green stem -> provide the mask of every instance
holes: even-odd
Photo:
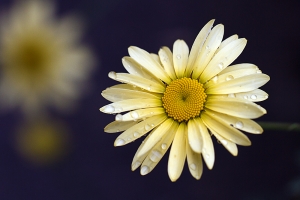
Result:
[[[261,125],[264,130],[269,130],[286,131],[300,131],[300,124],[298,123],[283,123],[279,122],[281,123],[275,122],[264,122],[258,121],[260,122],[256,122]]]

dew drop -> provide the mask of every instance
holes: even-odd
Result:
[[[231,98],[235,98],[236,97],[234,93],[232,93],[227,95],[229,96],[227,97]]]
[[[112,71],[110,72],[109,72],[108,76],[112,79],[116,79],[117,77],[117,76],[116,72]]]
[[[195,170],[196,170],[197,166],[193,163],[189,165],[190,169]]]
[[[136,137],[140,136],[139,135],[139,133],[138,132],[134,132],[133,136]]]
[[[244,99],[248,99],[248,95],[247,97],[245,94]]]
[[[150,158],[150,160],[154,162],[158,162],[162,157],[162,155],[159,151],[155,150],[154,149],[151,153]]]
[[[161,148],[164,149],[168,148],[167,147],[167,144],[163,143],[162,145],[161,143]]]
[[[263,72],[260,70],[258,70],[255,72],[261,74]]]
[[[207,44],[206,49],[209,49],[209,46]]]
[[[115,120],[118,121],[122,121],[123,120],[123,116],[121,114],[117,114],[115,117]]]
[[[181,59],[181,55],[179,54],[177,55],[176,56],[177,59]]]
[[[105,106],[103,111],[106,113],[111,113],[115,111],[115,109],[112,105],[109,105]]]
[[[145,175],[149,173],[150,170],[149,167],[144,165],[144,166],[141,167],[141,172],[140,170],[141,175]]]
[[[239,121],[235,123],[235,127],[240,129],[244,127],[244,124],[240,121]]]
[[[208,160],[209,156],[210,158],[209,154],[205,154],[205,156]]]
[[[233,79],[235,78],[231,75],[229,75],[226,77],[226,81],[228,81]]]
[[[151,124],[152,127],[154,127],[154,124]]]
[[[218,66],[220,69],[224,69],[224,64],[222,62],[218,64]]]
[[[125,140],[120,138],[115,141],[115,146],[120,146],[125,144]]]
[[[216,76],[212,78],[212,80],[215,84],[218,80],[218,76]]]
[[[145,128],[146,131],[150,130],[151,126],[148,124],[146,124],[144,128]]]
[[[253,100],[256,100],[257,98],[257,96],[253,94],[254,95],[252,95],[249,97]]]
[[[135,111],[131,111],[130,114],[133,119],[137,119],[139,116],[139,114]]]

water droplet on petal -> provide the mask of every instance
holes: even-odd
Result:
[[[209,154],[205,154],[205,157],[208,158],[210,157]]]
[[[193,163],[189,165],[189,168],[193,170],[196,170],[197,166]]]
[[[223,145],[227,145],[229,143],[225,140],[221,140],[221,142]]]
[[[135,111],[131,111],[130,114],[133,119],[137,119],[139,116],[139,114]]]
[[[247,97],[245,94],[244,99],[248,99],[248,95]]]
[[[162,155],[159,151],[155,150],[154,149],[151,153],[150,158],[150,160],[154,162],[158,162],[162,157]]]
[[[140,136],[139,135],[139,133],[138,132],[134,132],[133,136],[136,137]]]
[[[233,79],[235,78],[231,75],[229,75],[226,77],[226,81],[228,81]]]
[[[206,49],[209,49],[209,46],[207,44]]]
[[[146,124],[144,128],[145,128],[146,131],[150,130],[151,126],[148,124]]]
[[[221,70],[224,69],[224,64],[222,62],[218,64],[218,66]]]
[[[262,71],[261,70],[257,70],[256,73],[262,73]]]
[[[141,169],[141,173],[140,171],[141,175],[145,175],[149,173],[150,170],[148,166],[142,166]]]
[[[181,59],[181,55],[179,54],[177,55],[176,56],[177,59]]]
[[[111,113],[115,111],[115,109],[112,105],[109,105],[105,106],[103,111],[106,113]]]
[[[249,97],[253,100],[257,99],[257,96],[253,94],[254,95],[252,95]]]
[[[115,141],[115,146],[120,146],[125,144],[125,140],[120,138]]]
[[[212,78],[212,80],[215,84],[218,80],[218,76],[216,76]]]
[[[243,122],[239,121],[235,123],[235,127],[240,129],[243,128],[244,125]]]
[[[118,121],[122,121],[123,120],[123,116],[121,114],[117,114],[115,117],[115,120]]]
[[[163,143],[161,146],[162,149],[166,149],[167,148],[167,144]]]
[[[154,127],[154,124],[151,124],[152,127]]]
[[[108,76],[112,79],[116,79],[117,77],[117,76],[116,72],[112,71],[110,72],[109,72]]]

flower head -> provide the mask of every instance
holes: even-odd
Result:
[[[106,89],[102,93],[103,97],[114,103],[103,106],[100,110],[105,113],[116,113],[115,121],[105,126],[105,131],[109,133],[124,131],[115,141],[115,146],[121,146],[131,142],[144,135],[149,133],[135,154],[132,164],[132,171],[141,166],[141,175],[151,172],[171,145],[168,165],[168,173],[171,180],[175,181],[180,177],[186,158],[190,172],[195,179],[200,179],[203,170],[202,157],[209,169],[213,168],[215,157],[212,135],[235,157],[238,153],[237,145],[250,146],[251,142],[240,130],[256,134],[262,133],[262,128],[251,119],[257,118],[266,113],[265,109],[255,103],[266,99],[269,95],[258,88],[269,81],[269,76],[265,75],[254,64],[239,64],[229,66],[242,52],[246,44],[246,39],[234,35],[222,41],[224,30],[223,24],[219,24],[212,28],[214,20],[211,20],[202,28],[195,41],[190,52],[184,40],[178,40],[174,43],[173,52],[167,47],[163,47],[159,50],[158,55],[149,53],[137,47],[129,47],[129,57],[124,57],[122,61],[125,68],[129,73],[120,73],[110,72],[109,77],[122,83]]]
[[[23,111],[27,114],[31,114],[43,109],[45,105],[51,105],[61,108],[65,108],[71,104],[80,94],[80,87],[90,73],[92,68],[93,60],[90,50],[79,42],[81,35],[81,29],[77,20],[73,17],[66,17],[59,21],[54,18],[54,11],[53,6],[49,1],[27,0],[29,1],[20,2],[1,19],[0,30],[0,69],[1,73],[0,82],[0,99],[3,107],[9,107],[20,106]]]

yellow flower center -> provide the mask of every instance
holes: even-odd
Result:
[[[162,98],[163,105],[169,117],[171,117],[179,122],[183,121],[187,121],[192,118],[197,117],[203,109],[204,103],[206,100],[206,95],[204,91],[203,85],[196,80],[189,78],[183,77],[185,78],[178,79],[171,82],[167,87]]]

